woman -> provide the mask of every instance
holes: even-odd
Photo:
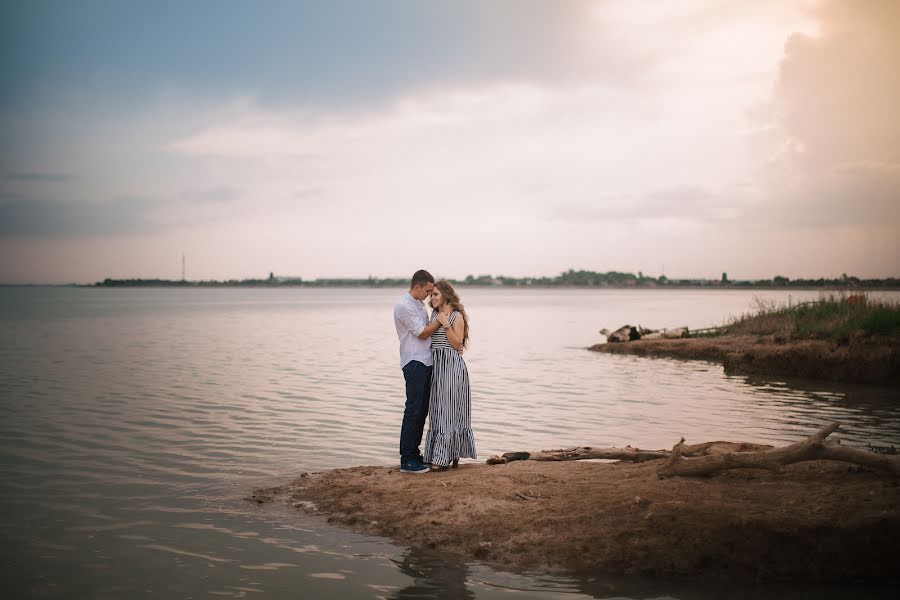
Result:
[[[441,326],[431,337],[431,349],[434,363],[431,384],[429,407],[429,430],[425,444],[424,461],[431,464],[431,471],[445,471],[450,465],[457,468],[459,458],[476,458],[476,453],[470,418],[470,389],[467,368],[460,352],[467,344],[469,330],[466,313],[452,285],[445,279],[434,284],[430,304],[433,309],[431,322],[438,321]]]

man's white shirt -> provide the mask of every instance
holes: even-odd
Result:
[[[417,360],[428,366],[432,366],[433,362],[431,353],[430,338],[421,339],[417,337],[426,327],[428,320],[427,312],[422,302],[415,299],[407,292],[394,307],[394,321],[400,343],[400,352],[401,368],[413,360]]]

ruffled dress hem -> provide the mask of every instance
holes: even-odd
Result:
[[[444,432],[429,430],[426,440],[424,456],[424,461],[439,466],[447,466],[455,460],[461,458],[477,458],[472,428],[462,428],[454,431]]]

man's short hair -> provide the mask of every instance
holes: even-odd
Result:
[[[411,288],[417,286],[423,286],[429,283],[434,283],[435,281],[434,277],[426,270],[418,270],[413,274],[411,281]]]

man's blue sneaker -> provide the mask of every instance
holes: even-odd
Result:
[[[416,458],[406,460],[401,461],[401,465],[400,472],[405,473],[412,473],[416,474],[429,472],[430,468]]]

